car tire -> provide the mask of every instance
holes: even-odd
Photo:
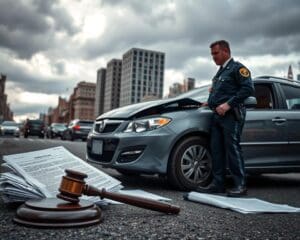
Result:
[[[169,184],[177,189],[186,191],[187,190],[193,190],[200,186],[205,186],[210,183],[212,178],[211,167],[212,160],[208,148],[208,142],[205,138],[196,136],[192,136],[184,139],[177,144],[174,148],[168,163],[167,177]]]

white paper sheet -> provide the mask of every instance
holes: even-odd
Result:
[[[207,194],[195,192],[191,192],[184,196],[185,199],[214,206],[222,208],[228,209],[245,214],[256,213],[300,213],[300,208],[294,207],[288,205],[282,204],[276,204],[265,201],[255,198],[235,198],[215,195],[211,194]]]

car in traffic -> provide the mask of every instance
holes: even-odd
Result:
[[[62,140],[69,140],[73,141],[77,139],[82,139],[80,140],[84,141],[88,138],[87,137],[93,126],[94,121],[92,120],[87,120],[75,119],[70,122],[67,127],[62,134]]]
[[[48,126],[46,134],[46,137],[51,139],[52,138],[58,137],[62,138],[62,136],[64,132],[67,128],[66,124],[64,123],[51,123],[50,126]]]
[[[3,121],[0,125],[0,135],[3,136],[10,136],[19,137],[20,135],[20,131],[19,124],[14,121]]]
[[[159,174],[167,177],[169,183],[174,187],[181,190],[192,190],[201,185],[207,185],[211,180],[211,168],[212,162],[209,148],[210,126],[212,111],[207,107],[199,107],[199,103],[207,100],[210,86],[206,85],[173,98],[140,103],[126,106],[104,113],[96,119],[94,126],[88,137],[86,155],[87,161],[99,164],[103,167],[113,168],[126,175],[133,174]],[[266,76],[254,78],[256,104],[249,102],[245,125],[241,140],[241,144],[245,161],[245,166],[247,174],[300,172],[300,83],[281,78]]]
[[[40,138],[44,138],[45,132],[45,125],[43,121],[38,119],[27,119],[24,124],[23,130],[24,132],[24,138],[28,138],[28,136],[37,136]]]

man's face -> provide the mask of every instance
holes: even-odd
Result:
[[[216,65],[223,65],[230,57],[228,49],[224,48],[221,48],[220,45],[216,45],[211,48],[211,54]]]

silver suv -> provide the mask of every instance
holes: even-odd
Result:
[[[96,163],[100,164],[104,167],[114,168],[123,174],[137,174],[141,173],[165,175],[172,186],[182,190],[191,190],[200,185],[207,185],[211,179],[211,158],[208,145],[212,112],[207,108],[199,107],[199,103],[207,100],[209,86],[204,86],[173,98],[135,104],[113,110],[103,114],[96,119],[93,129],[88,136],[87,143],[87,160]],[[242,146],[244,154],[246,171],[250,173],[275,173],[300,172],[300,83],[274,77],[264,76],[253,79],[256,92],[257,105],[247,111],[246,121],[242,137]]]

